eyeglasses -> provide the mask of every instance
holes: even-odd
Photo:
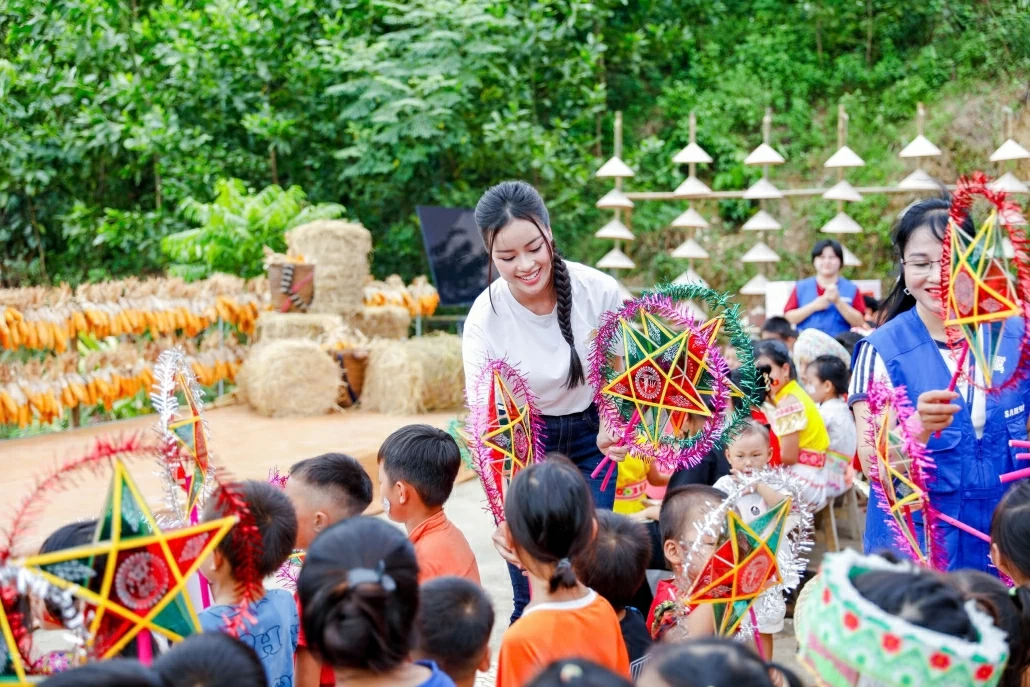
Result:
[[[912,276],[921,277],[928,276],[934,269],[935,264],[939,270],[942,260],[935,260],[929,261],[921,259],[916,261],[908,261],[902,260],[902,263]]]

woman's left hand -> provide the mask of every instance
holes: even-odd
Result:
[[[622,462],[625,458],[629,451],[629,447],[619,443],[615,438],[610,435],[606,429],[602,426],[599,431],[596,442],[598,449],[610,459],[615,462]]]

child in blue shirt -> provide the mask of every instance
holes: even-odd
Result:
[[[245,621],[238,639],[252,648],[263,665],[270,687],[294,687],[294,657],[298,640],[299,622],[296,604],[288,591],[267,590],[264,597],[251,605],[248,610],[253,619]],[[279,489],[265,482],[252,480],[229,485],[245,499],[259,531],[261,540],[257,572],[264,578],[276,572],[291,554],[297,534],[296,513],[287,496]],[[214,604],[198,615],[204,632],[225,631],[228,620],[232,620],[240,611],[239,581],[233,575],[241,560],[240,539],[231,531],[202,565],[201,571],[210,583]],[[206,521],[223,517],[217,505],[219,500],[217,491],[209,500],[202,517]]]

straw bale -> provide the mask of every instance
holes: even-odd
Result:
[[[464,373],[461,355],[461,340],[457,336],[440,333],[401,341],[377,340],[373,342],[365,372],[364,384],[360,401],[363,409],[394,414],[411,414],[460,409],[464,403]]]
[[[409,335],[411,320],[411,315],[407,308],[396,306],[378,306],[374,307],[363,307],[349,319],[351,324],[370,338],[395,339],[406,339]]]
[[[313,341],[295,340],[273,340],[252,348],[244,365],[239,372],[249,405],[259,414],[271,417],[302,416],[318,416],[336,408],[341,380],[340,369],[329,354]]]
[[[259,316],[256,323],[256,340],[262,342],[275,340],[300,339],[316,341],[327,334],[343,326],[343,319],[338,315],[306,313],[298,313],[262,312]]]
[[[287,240],[292,253],[304,256],[305,260],[316,265],[314,299],[309,308],[309,312],[317,313],[348,314],[358,311],[363,304],[364,286],[369,277],[369,256],[372,246],[371,233],[359,224],[336,220],[320,220],[294,228],[288,233]]]

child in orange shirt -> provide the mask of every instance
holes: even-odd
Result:
[[[318,533],[336,522],[362,514],[373,500],[373,485],[371,479],[358,460],[343,453],[327,453],[300,461],[291,466],[285,490],[297,514],[298,526],[295,548],[306,551]],[[336,684],[335,676],[331,667],[320,662],[309,649],[301,623],[295,660],[295,687],[330,687]],[[296,604],[300,613],[299,597]]]
[[[458,576],[480,584],[478,565],[470,546],[461,531],[448,520],[442,506],[450,496],[461,462],[460,451],[455,441],[448,433],[428,425],[419,424],[404,427],[391,434],[382,445],[378,453],[379,475],[383,507],[390,519],[404,524],[415,551],[419,566],[419,583],[441,576]]]
[[[726,494],[712,487],[695,484],[681,487],[666,493],[659,515],[659,524],[665,557],[677,578],[681,577],[688,554],[700,534],[694,524],[702,522],[709,511],[725,500]],[[678,590],[674,579],[659,581],[647,621],[648,628],[654,640],[660,640],[673,624],[677,596],[689,590]],[[714,619],[710,605],[704,604],[689,615],[690,621],[687,631],[689,636],[711,635],[714,630]],[[691,560],[685,578],[694,580],[714,551],[715,543],[714,538],[708,537],[701,545],[699,551]]]
[[[610,604],[602,597],[579,582],[570,560],[590,545],[597,528],[589,487],[579,470],[564,458],[556,457],[521,470],[511,482],[505,502],[505,521],[501,528],[510,550],[514,552],[529,579],[532,599],[521,617],[504,634],[498,660],[497,687],[522,687],[551,663],[560,659],[581,658],[593,661],[625,677],[629,677],[629,662],[618,619]]]

